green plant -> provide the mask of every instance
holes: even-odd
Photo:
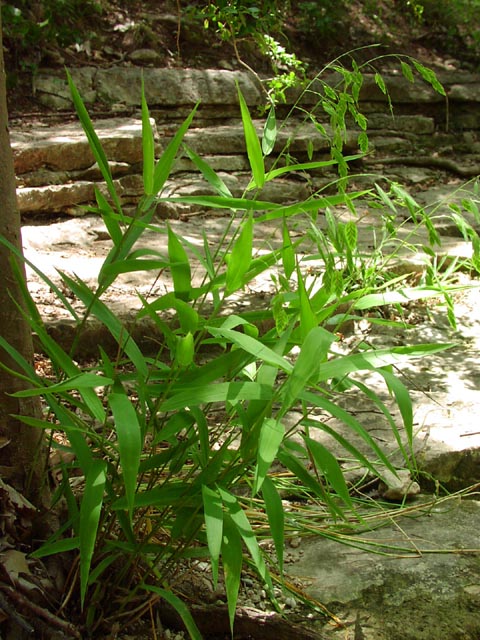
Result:
[[[11,0],[2,3],[1,8],[5,41],[16,64],[20,66],[25,65],[25,58],[30,60],[29,64],[33,64],[32,52],[38,51],[47,45],[53,43],[63,47],[85,38],[85,30],[81,27],[91,18],[92,13],[97,14],[102,12],[101,4],[94,0],[88,0],[84,2],[80,0],[45,0],[33,4],[25,0]]]
[[[81,279],[60,272],[62,287],[47,281],[81,330],[91,315],[108,328],[119,348],[112,355],[99,346],[98,362],[85,368],[76,362],[76,344],[68,354],[49,336],[36,307],[24,285],[29,321],[53,365],[54,379],[42,378],[0,337],[0,344],[14,357],[32,388],[22,395],[42,395],[48,408],[44,420],[24,420],[50,434],[52,447],[73,454],[73,462],[60,462],[62,481],[58,492],[68,503],[68,519],[59,531],[36,551],[37,557],[73,551],[76,558],[71,580],[78,584],[85,631],[93,634],[120,613],[127,619],[152,605],[145,592],[176,607],[193,639],[201,636],[182,598],[176,576],[194,558],[209,558],[215,584],[222,572],[232,628],[243,565],[253,566],[275,605],[272,574],[282,576],[285,533],[299,529],[295,514],[284,513],[279,492],[282,482],[271,470],[274,463],[282,465],[296,491],[321,508],[321,517],[350,526],[360,521],[339,461],[316,438],[316,432],[326,432],[343,446],[348,456],[376,477],[394,465],[356,416],[341,408],[332,391],[352,384],[377,408],[394,433],[405,464],[414,470],[412,406],[406,389],[390,367],[407,357],[424,356],[449,345],[416,345],[377,350],[365,347],[344,356],[334,349],[337,338],[327,325],[343,303],[361,310],[392,302],[377,290],[377,280],[366,281],[361,289],[352,287],[358,257],[354,226],[332,221],[326,236],[351,275],[337,279],[325,249],[326,269],[319,287],[313,286],[291,230],[294,219],[305,218],[313,230],[320,208],[353,207],[357,198],[369,196],[370,190],[314,195],[304,201],[282,206],[258,198],[264,185],[287,172],[326,168],[340,161],[338,148],[333,158],[265,170],[265,155],[273,149],[277,131],[273,110],[266,119],[263,140],[259,139],[243,96],[238,94],[252,181],[245,196],[235,199],[219,176],[189,148],[184,149],[218,195],[168,198],[177,202],[192,202],[231,211],[230,224],[220,244],[212,249],[205,231],[203,247],[193,246],[167,225],[157,226],[153,217],[164,185],[197,109],[192,110],[157,162],[154,155],[154,142],[147,104],[142,94],[144,195],[133,217],[124,212],[103,150],[77,89],[69,78],[74,103],[107,187],[109,199],[97,190],[95,211],[101,215],[113,245],[99,272],[97,289],[90,289]],[[170,274],[170,290],[152,301],[139,295],[142,304],[138,320],[148,318],[161,339],[155,354],[144,355],[129,332],[101,298],[121,273],[140,271],[156,275],[167,269]],[[229,304],[256,277],[273,269],[278,295],[258,311],[229,310]],[[401,412],[401,426],[375,390],[358,380],[359,371],[378,371]],[[253,248],[256,231],[265,220],[278,221],[282,244],[256,256]],[[137,245],[146,229],[166,236],[167,250],[162,255]],[[317,416],[320,411],[348,426],[353,436],[349,440]],[[267,525],[277,554],[275,564],[266,554],[261,542]],[[74,308],[62,288],[71,291],[84,307],[83,313]],[[335,98],[329,88],[329,105],[350,105],[346,98]],[[193,261],[203,274],[201,283],[193,283]],[[84,480],[76,489],[69,480],[79,474]],[[298,418],[291,426],[292,410]],[[167,321],[172,310],[175,322]]]

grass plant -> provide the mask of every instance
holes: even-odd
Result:
[[[157,161],[154,151],[154,137],[148,107],[142,93],[144,194],[133,216],[126,213],[114,184],[107,159],[79,93],[68,76],[74,104],[107,188],[109,198],[97,189],[94,211],[102,217],[112,243],[93,290],[77,276],[59,272],[63,287],[52,286],[81,331],[91,315],[108,329],[119,347],[113,355],[99,345],[97,364],[84,367],[76,361],[76,342],[68,353],[51,338],[25,286],[29,322],[53,365],[54,379],[41,377],[7,345],[32,387],[21,395],[42,395],[47,409],[43,420],[23,420],[51,434],[51,444],[61,452],[61,480],[56,497],[65,499],[69,515],[61,528],[34,553],[38,557],[69,552],[72,562],[69,595],[78,587],[84,632],[93,635],[118,616],[128,621],[152,605],[145,593],[166,601],[179,612],[192,639],[202,638],[174,583],[177,569],[197,559],[209,558],[214,584],[223,576],[232,630],[242,574],[247,558],[276,607],[273,583],[282,575],[285,539],[293,531],[336,536],[367,524],[368,518],[352,496],[341,462],[315,436],[325,431],[345,449],[345,455],[373,477],[381,477],[384,469],[395,472],[394,464],[356,415],[342,408],[337,392],[351,384],[379,411],[394,433],[405,466],[415,471],[413,455],[413,411],[408,391],[391,367],[407,358],[424,356],[449,347],[441,343],[376,349],[365,346],[344,354],[336,350],[338,324],[366,310],[450,291],[440,276],[415,286],[389,274],[388,263],[403,246],[415,246],[397,238],[399,199],[422,226],[432,222],[398,186],[353,191],[348,188],[347,162],[341,153],[346,111],[354,115],[365,144],[366,124],[356,109],[360,78],[357,68],[340,92],[330,87],[319,101],[330,112],[333,135],[331,160],[301,162],[265,170],[265,156],[273,150],[277,129],[273,107],[266,119],[263,139],[259,138],[240,90],[239,103],[252,180],[243,197],[233,197],[221,177],[193,152],[182,147],[183,138],[195,115],[194,107]],[[211,247],[205,230],[203,247],[192,246],[168,224],[158,224],[154,215],[176,156],[184,149],[217,195],[174,198],[175,203],[187,202],[227,211],[231,222],[219,246]],[[148,317],[163,338],[155,354],[144,354],[122,322],[101,298],[121,274],[140,271],[153,279],[166,269],[170,275],[170,289],[153,300],[142,297],[138,320]],[[335,193],[320,192],[301,202],[282,205],[258,199],[264,184],[285,174],[332,166],[339,166],[342,188]],[[230,304],[259,275],[271,272],[275,295],[257,311],[230,310]],[[355,202],[370,202],[379,209],[378,243],[368,257],[359,244]],[[256,255],[254,248],[263,221],[277,221],[282,237],[281,246]],[[400,414],[398,422],[377,389],[360,382],[361,371],[379,373]],[[140,247],[145,229],[167,236],[167,250],[164,255]],[[310,506],[288,513],[282,502],[286,484]],[[311,253],[302,256],[292,230],[300,218],[310,239]],[[318,411],[346,425],[353,437],[346,437],[318,417]],[[61,290],[68,289],[84,306],[80,313]],[[266,534],[273,542],[275,562],[263,545]],[[352,215],[345,223],[336,215],[340,205]],[[324,265],[312,276],[308,267],[314,260]],[[194,269],[202,271],[201,285],[194,284]],[[170,323],[165,312],[173,312],[175,321]],[[322,214],[327,222],[322,230],[319,221]]]

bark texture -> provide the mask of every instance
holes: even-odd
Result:
[[[26,426],[13,416],[17,415],[40,416],[40,406],[38,398],[26,399],[13,398],[8,394],[24,388],[25,383],[3,369],[0,373],[0,476],[7,483],[19,490],[37,506],[44,505],[46,489],[44,482],[45,476],[45,457],[42,448],[43,434],[41,430]],[[9,137],[5,74],[0,13],[0,234],[16,247],[21,249],[21,231],[20,216],[17,208],[14,166]],[[0,245],[0,335],[29,362],[33,361],[32,337],[30,328],[15,303],[22,304],[21,291],[12,266],[13,254],[7,249]],[[0,363],[11,369],[19,369],[5,351],[0,346]],[[25,279],[24,267],[20,260],[19,268]]]

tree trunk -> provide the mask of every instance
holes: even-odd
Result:
[[[42,430],[27,426],[13,416],[18,415],[39,417],[41,413],[38,398],[25,399],[13,398],[9,394],[25,387],[25,383],[4,370],[0,369],[0,476],[4,481],[18,489],[38,507],[45,506],[46,485],[44,438]],[[8,118],[6,98],[6,82],[3,53],[1,14],[0,15],[0,234],[21,250],[21,235],[20,216],[17,208],[15,179],[13,159],[8,129]],[[29,362],[33,361],[32,337],[30,327],[19,312],[16,303],[22,304],[22,296],[12,268],[11,260],[15,259],[6,248],[0,245],[0,272],[2,281],[0,287],[0,335]],[[0,346],[0,363],[14,370],[19,369],[5,351]],[[25,278],[25,271],[23,263],[18,267]]]

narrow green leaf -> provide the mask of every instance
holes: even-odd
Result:
[[[31,557],[36,558],[41,558],[63,553],[79,549],[80,538],[77,536],[69,538],[61,539],[51,543],[46,543],[28,555]]]
[[[234,330],[214,327],[205,327],[213,336],[220,336],[224,337],[229,341],[235,344],[258,359],[263,361],[269,364],[277,366],[284,371],[290,373],[293,369],[292,365],[284,358],[258,340],[252,337]]]
[[[223,510],[221,498],[219,494],[206,486],[202,484],[202,492],[206,533],[208,546],[211,560],[214,589],[216,589],[218,581],[219,558],[222,547],[223,531]]]
[[[81,608],[84,606],[91,564],[97,537],[97,533],[103,501],[104,491],[106,479],[106,462],[99,460],[92,460],[91,464],[86,474],[84,491],[80,508],[80,523],[79,538],[80,560],[80,586]]]
[[[238,502],[236,497],[219,486],[218,490],[222,499],[224,506],[238,530],[251,556],[259,575],[264,581],[267,586],[272,590],[272,585],[271,578],[265,563],[262,551],[246,514]]]
[[[38,387],[33,389],[21,390],[11,395],[18,397],[29,397],[55,393],[61,393],[65,391],[96,388],[106,386],[112,384],[113,380],[91,373],[81,373],[59,383]]]
[[[146,100],[145,93],[144,78],[142,73],[141,86],[141,102],[142,124],[142,137],[143,159],[143,177],[144,191],[145,195],[154,195],[154,172],[155,158],[154,137],[148,106]]]
[[[214,402],[227,402],[234,405],[242,401],[261,400],[266,400],[271,399],[272,391],[270,386],[247,381],[247,382],[229,382],[213,384],[195,385],[190,386],[186,389],[174,394],[162,403],[160,409],[165,412],[172,411]]]
[[[83,129],[87,137],[91,151],[99,167],[111,197],[118,211],[121,212],[121,206],[120,199],[116,191],[108,161],[106,155],[99,139],[95,131],[88,113],[70,74],[67,69],[67,79],[75,108]]]
[[[236,607],[240,584],[241,572],[243,561],[243,551],[241,538],[237,528],[227,513],[224,519],[222,546],[222,560],[225,578],[225,586],[227,598],[227,603],[229,616],[230,628],[233,638],[233,632]]]
[[[277,134],[277,129],[275,109],[273,105],[270,108],[264,127],[263,135],[262,140],[262,151],[265,156],[269,155],[273,150],[275,145]]]
[[[326,363],[329,350],[335,338],[332,333],[321,327],[315,326],[310,331],[305,339],[291,374],[284,388],[284,397],[282,405],[281,414],[285,414],[298,400],[300,392],[309,384],[316,384],[320,375],[320,371]]]
[[[177,152],[198,108],[198,103],[186,119],[182,124],[171,141],[170,142],[155,166],[153,184],[153,193],[158,194],[160,193],[171,171]]]
[[[300,324],[300,328],[302,336],[305,339],[309,332],[318,325],[318,320],[312,308],[311,303],[306,290],[302,274],[299,267],[297,267],[297,277],[298,287]]]
[[[184,149],[190,159],[200,171],[209,184],[215,189],[219,196],[229,198],[233,197],[231,192],[225,183],[215,171],[199,156],[191,149],[184,144]]]
[[[108,395],[108,402],[112,411],[117,436],[121,467],[130,520],[132,520],[138,473],[142,448],[142,440],[141,429],[136,411],[121,383],[117,382],[114,386],[114,390]]]
[[[282,423],[272,418],[266,418],[261,427],[258,444],[257,459],[255,470],[254,484],[252,492],[254,496],[259,492],[272,463],[276,456],[280,445],[285,435],[285,430]]]
[[[159,595],[175,609],[179,615],[192,640],[203,640],[203,637],[198,628],[190,612],[184,602],[177,596],[171,592],[157,586],[147,584],[143,584],[145,590],[150,591]]]
[[[62,279],[83,303],[111,333],[120,346],[130,358],[137,369],[146,378],[148,374],[148,368],[144,357],[137,345],[117,316],[101,301],[96,296],[82,280],[78,279],[74,280],[64,273],[60,272]]]
[[[284,528],[285,516],[282,501],[272,480],[269,476],[266,476],[262,485],[262,493],[272,538],[274,542],[280,574],[283,575],[284,543]]]
[[[118,246],[120,243],[123,235],[121,227],[116,218],[118,216],[99,189],[95,188],[95,197],[97,202],[98,210],[106,227],[110,237],[114,245]]]
[[[261,145],[246,103],[239,86],[237,82],[238,99],[239,100],[245,140],[247,150],[247,154],[254,179],[257,187],[261,189],[265,181],[265,171]]]
[[[191,270],[188,256],[181,242],[169,224],[167,224],[168,236],[168,252],[170,263],[170,269],[173,281],[175,295],[182,300],[188,299],[191,289]]]
[[[251,212],[247,217],[242,226],[240,233],[233,246],[230,254],[227,256],[226,291],[227,296],[241,288],[246,284],[245,279],[245,274],[247,273],[251,263],[253,246],[253,217]]]
[[[317,467],[324,475],[328,483],[348,507],[353,508],[353,504],[351,500],[346,482],[340,466],[335,456],[322,444],[304,435],[304,439],[309,450]]]
[[[296,256],[293,247],[288,227],[285,218],[282,224],[282,236],[283,240],[282,253],[282,261],[284,272],[285,277],[289,280],[295,268],[296,264]]]

